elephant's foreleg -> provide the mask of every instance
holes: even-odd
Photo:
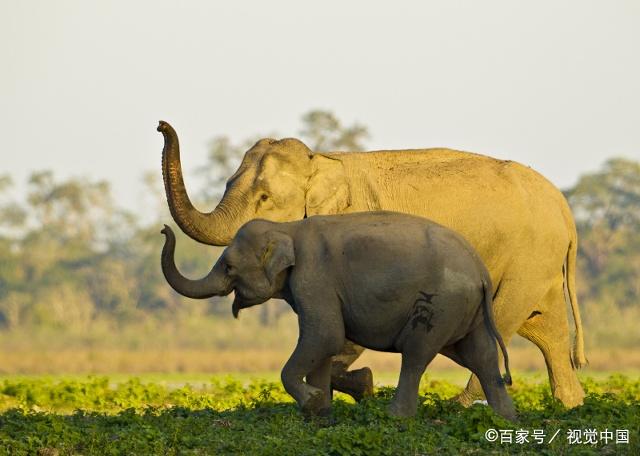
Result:
[[[352,342],[347,340],[340,353],[334,356],[331,367],[331,387],[336,390],[351,395],[354,399],[358,401],[365,397],[373,394],[373,378],[371,370],[367,367],[351,371],[347,370],[363,352],[364,348]]]
[[[327,325],[318,324],[301,329],[301,336],[294,351],[282,370],[281,377],[284,389],[296,400],[304,414],[312,415],[324,415],[330,412],[331,400],[329,394],[329,377],[331,357],[337,353],[343,344],[343,336],[322,331]]]
[[[317,388],[322,391],[322,397],[318,396],[318,404],[314,404],[312,408],[319,410],[329,410],[331,406],[331,389],[330,385],[331,377],[331,367],[332,359],[328,357],[306,376],[306,382],[311,386]]]

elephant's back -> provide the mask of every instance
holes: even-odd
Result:
[[[439,148],[335,154],[344,163],[346,173],[356,182],[366,182],[370,190],[376,193],[374,198],[378,205],[376,209],[395,211],[427,217],[448,226],[447,214],[456,212],[456,207],[473,212],[472,207],[481,207],[485,210],[493,208],[489,213],[502,210],[511,213],[524,211],[523,217],[542,208],[546,213],[550,203],[560,206],[565,202],[562,194],[554,185],[532,168],[510,160],[503,160],[480,154],[448,149]],[[356,201],[353,209],[358,210]]]
[[[479,170],[483,170],[498,165],[512,163],[507,160],[502,160],[481,154],[445,148],[429,148],[427,149],[385,150],[379,150],[367,152],[342,152],[327,154],[333,158],[337,158],[348,166],[363,166],[377,169],[383,172],[404,172],[419,169],[428,176],[439,176],[465,174],[465,173],[474,174]]]
[[[330,155],[341,160],[350,174],[355,174],[359,171],[368,173],[378,184],[391,190],[395,187],[402,187],[415,178],[419,186],[434,187],[441,183],[450,188],[455,184],[459,184],[458,191],[466,188],[492,190],[500,190],[505,187],[509,188],[521,184],[537,187],[548,192],[558,193],[558,189],[540,174],[531,168],[510,160],[504,160],[480,154],[444,148],[428,149],[386,150],[356,153],[336,153]]]

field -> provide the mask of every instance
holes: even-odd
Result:
[[[44,455],[173,454],[359,455],[476,454],[640,454],[640,383],[637,373],[582,375],[581,380],[588,394],[584,406],[567,411],[551,399],[546,380],[541,376],[515,372],[511,393],[521,420],[515,425],[495,415],[490,408],[479,404],[466,410],[450,400],[460,389],[466,378],[464,370],[433,372],[423,378],[418,416],[413,419],[393,419],[385,413],[397,374],[378,375],[375,397],[358,404],[341,394],[334,395],[333,418],[305,421],[288,395],[284,392],[275,372],[258,375],[202,375],[186,374],[129,376],[8,376],[0,378],[0,453],[13,455],[32,454]],[[513,443],[486,440],[496,438],[489,429],[502,430],[503,441],[511,432]],[[568,430],[582,430],[581,443],[570,443],[567,438]],[[628,443],[621,443],[624,434],[615,434],[621,430],[628,430]],[[543,443],[537,443],[536,429],[543,433]],[[517,443],[517,437],[526,434],[528,442]],[[597,444],[583,443],[595,438]]]

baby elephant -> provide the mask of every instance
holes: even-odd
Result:
[[[416,413],[419,382],[427,364],[440,352],[478,375],[490,406],[504,418],[515,420],[515,410],[503,384],[511,384],[506,350],[492,318],[492,284],[487,270],[473,248],[461,236],[449,229],[423,218],[390,212],[364,212],[338,215],[316,216],[290,223],[277,223],[254,219],[242,227],[207,276],[199,280],[189,280],[179,273],[174,262],[175,236],[168,226],[163,229],[166,239],[162,254],[162,268],[167,281],[180,294],[193,298],[204,298],[226,295],[235,290],[233,313],[237,317],[239,310],[276,298],[285,299],[299,316],[299,337],[297,346],[282,371],[282,383],[306,414],[328,414],[331,406],[330,373],[332,356],[338,354],[347,339],[367,348],[403,354],[398,387],[389,408],[391,415],[411,416]],[[506,371],[504,381],[500,376],[496,339],[502,349]]]

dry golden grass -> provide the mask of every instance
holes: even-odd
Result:
[[[590,350],[587,354],[589,370],[599,371],[640,370],[640,350],[618,349],[601,349],[599,350]],[[547,372],[544,359],[540,351],[534,347],[518,347],[509,349],[510,367],[516,370],[523,371],[534,371]],[[367,365],[377,370],[384,371],[400,371],[400,356],[396,354],[381,353],[368,350],[354,363],[354,367],[359,367]],[[427,369],[444,370],[460,367],[455,363],[444,356],[438,355]]]
[[[290,353],[282,349],[228,349],[224,350],[178,349],[138,350],[106,349],[96,348],[94,349],[44,350],[17,350],[0,352],[0,374],[35,374],[130,373],[135,374],[156,372],[203,373],[280,371]],[[587,354],[590,362],[588,370],[599,371],[640,370],[640,350],[610,349],[612,350],[590,350]],[[513,370],[546,372],[543,357],[535,347],[517,347],[509,350]],[[381,353],[367,350],[353,367],[368,365],[378,372],[399,372],[400,356],[396,354]],[[429,365],[429,370],[439,370],[462,369],[445,357],[439,356]]]
[[[0,354],[0,374],[67,374],[88,373],[105,374],[109,373],[192,372],[204,373],[268,371],[280,369],[288,357],[283,351],[264,350],[245,350],[239,351],[219,350],[198,350],[180,349],[133,351],[113,349],[101,349],[83,350],[75,349],[66,351],[19,351]]]
[[[245,312],[238,321],[218,316],[204,316],[165,322],[145,321],[119,327],[100,321],[95,322],[88,328],[25,328],[0,332],[0,374],[113,374],[176,373],[279,372],[295,346],[298,335],[297,321],[293,312],[288,312],[267,326],[259,325],[259,312]],[[634,348],[627,349],[612,343],[616,348],[605,349],[606,345],[594,340],[587,343],[587,356],[590,362],[587,371],[617,371],[640,370],[640,348],[630,342],[625,346]],[[508,349],[513,370],[538,372],[546,376],[546,370],[541,353],[533,344],[519,337],[514,337]],[[401,356],[367,350],[354,367],[369,365],[377,372],[399,372]],[[439,356],[430,364],[429,370],[465,371],[446,358]]]

